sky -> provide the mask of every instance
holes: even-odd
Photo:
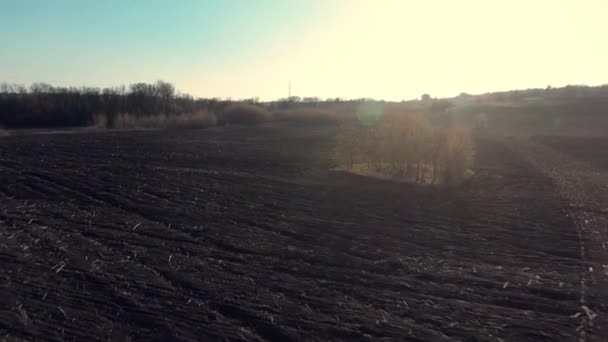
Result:
[[[598,85],[608,83],[608,0],[435,0],[421,1],[399,0],[21,0],[0,0],[0,82],[18,83],[47,82],[57,85],[102,87],[161,80],[172,82],[182,92],[202,97],[278,99],[287,96],[290,82],[292,96],[307,96],[398,100],[417,98],[425,92],[437,97],[448,97],[464,92],[475,94],[493,91],[579,84]]]

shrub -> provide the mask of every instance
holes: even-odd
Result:
[[[272,117],[271,113],[263,107],[251,104],[233,104],[224,109],[218,119],[219,123],[223,125],[230,124],[257,124],[269,121]]]

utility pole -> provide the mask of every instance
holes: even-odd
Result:
[[[291,99],[291,81],[289,81],[288,86],[288,99]]]

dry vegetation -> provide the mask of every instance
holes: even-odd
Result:
[[[202,110],[195,113],[172,115],[165,115],[161,114],[159,115],[142,117],[137,120],[137,124],[139,127],[150,128],[203,128],[215,126],[217,122],[215,114]]]
[[[378,122],[372,125],[367,125],[356,122],[342,124],[335,140],[335,159],[340,168],[352,172],[370,176],[385,177],[427,184],[458,184],[472,173],[471,169],[474,153],[474,148],[470,131],[465,125],[432,123],[423,115],[414,113],[402,113],[394,111],[385,114]]]
[[[106,128],[109,126],[109,122],[108,117],[106,114],[97,114],[93,116],[93,124],[92,126],[96,128]]]
[[[263,107],[251,104],[241,103],[234,104],[216,112],[212,112],[207,110],[199,110],[193,113],[171,114],[156,114],[148,115],[144,114],[136,115],[128,113],[122,113],[111,116],[100,114],[95,115],[93,119],[93,126],[99,128],[133,129],[138,128],[191,128],[191,129],[212,127],[218,125],[230,125],[234,124],[253,125],[273,120],[273,114]]]
[[[105,114],[99,114],[94,117],[94,126],[100,128],[107,128],[109,127],[121,129],[148,128],[203,128],[215,126],[217,123],[216,115],[207,111],[201,110],[194,113],[180,114],[171,115],[161,114],[142,116],[137,116],[127,113],[122,113],[117,115],[111,120]]]

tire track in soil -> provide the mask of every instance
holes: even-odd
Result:
[[[580,310],[577,314],[580,320],[579,333],[579,341],[603,341],[608,340],[608,214],[608,173],[597,169],[588,163],[574,158],[553,148],[545,146],[527,139],[519,138],[504,142],[509,146],[524,157],[529,163],[549,176],[554,182],[557,190],[568,205],[563,208],[572,219],[578,234],[580,242],[580,254],[584,265],[581,269],[580,282]]]

